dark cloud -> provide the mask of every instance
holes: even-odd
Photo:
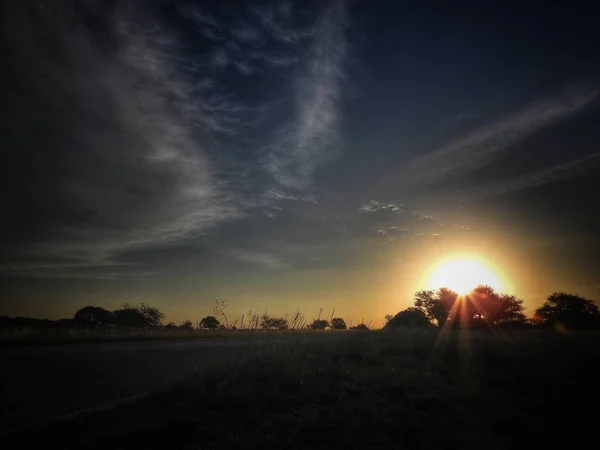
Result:
[[[210,98],[199,99],[192,80],[180,69],[187,61],[176,61],[177,41],[144,9],[117,8],[104,10],[98,2],[81,2],[76,9],[66,5],[12,2],[5,5],[12,20],[4,30],[5,55],[12,55],[11,62],[3,72],[5,97],[2,107],[4,145],[12,164],[5,165],[4,180],[9,180],[11,213],[5,236],[28,252],[77,256],[87,263],[101,263],[107,255],[126,247],[160,242],[198,232],[236,215],[235,208],[226,202],[226,195],[215,180],[208,158],[210,136],[221,131],[220,112],[231,113],[225,104],[213,104]]]
[[[8,160],[3,166],[3,198],[8,218],[3,224],[4,270],[31,272],[49,270],[49,261],[69,273],[78,268],[113,266],[117,270],[116,256],[133,248],[162,245],[197,236],[243,214],[248,207],[258,201],[267,204],[284,199],[317,202],[310,194],[287,194],[275,188],[263,192],[262,181],[270,174],[282,181],[283,171],[261,168],[263,158],[273,161],[291,158],[312,169],[322,158],[308,142],[286,152],[267,141],[237,137],[243,130],[252,135],[250,117],[269,107],[269,96],[253,102],[244,94],[243,83],[212,72],[216,65],[226,71],[231,65],[241,77],[265,70],[246,58],[248,47],[264,47],[263,34],[287,45],[285,53],[273,57],[299,61],[302,55],[296,44],[283,37],[292,32],[317,45],[332,45],[330,33],[341,35],[329,9],[316,8],[312,18],[317,27],[301,27],[290,18],[290,8],[265,11],[263,15],[250,12],[247,19],[234,18],[238,26],[231,29],[229,19],[201,11],[196,5],[182,2],[176,13],[157,9],[155,3],[104,3],[85,0],[71,4],[46,4],[39,2],[11,2],[3,5],[4,17],[10,17],[2,32],[3,54],[11,57],[3,72],[2,137]],[[306,71],[289,83],[290,95],[299,99],[302,111],[325,99],[324,112],[330,118],[337,98],[336,73],[321,86],[321,71],[338,70],[338,57],[316,50],[305,56]],[[334,124],[330,121],[317,127],[309,123],[308,110],[284,125],[296,129],[294,141],[321,139]],[[211,52],[196,53],[188,35],[200,32]],[[192,26],[188,30],[174,26],[183,20]],[[303,169],[305,183],[310,171]],[[299,97],[295,85],[303,86]],[[303,93],[313,92],[306,101]],[[270,48],[261,49],[269,57]]]

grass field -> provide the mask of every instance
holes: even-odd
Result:
[[[598,376],[600,372],[600,334],[561,334],[524,331],[500,335],[487,332],[457,331],[440,338],[436,330],[395,332],[342,332],[331,338],[291,336],[293,345],[254,345],[250,340],[224,368],[190,376],[185,382],[132,403],[107,410],[88,413],[61,422],[2,437],[2,441],[15,447],[88,448],[182,448],[206,449],[219,448],[399,448],[414,449],[539,447],[546,444],[574,446],[597,436]]]
[[[241,339],[248,340],[263,337],[268,333],[275,334],[282,334],[277,331],[253,330],[240,330],[230,331],[226,330],[216,331],[181,330],[167,331],[162,329],[156,330],[100,330],[68,329],[59,331],[41,332],[37,330],[15,331],[11,330],[0,332],[0,346],[29,345],[33,346],[52,345],[69,345],[120,342],[151,341],[161,341],[194,339]],[[291,330],[287,333],[292,333],[297,331]]]

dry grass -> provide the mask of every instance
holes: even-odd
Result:
[[[193,375],[182,384],[134,403],[111,410],[82,416],[70,421],[11,436],[4,440],[23,448],[42,444],[62,448],[303,448],[509,448],[528,445],[558,444],[562,438],[571,446],[593,434],[594,418],[581,409],[583,405],[596,406],[599,398],[595,385],[600,368],[600,336],[596,334],[563,335],[523,332],[500,336],[481,332],[452,333],[440,342],[435,330],[421,332],[385,333],[381,332],[292,334],[267,346],[249,344],[240,348],[240,354],[219,370]]]

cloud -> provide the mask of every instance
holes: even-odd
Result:
[[[272,66],[279,67],[283,67],[285,68],[293,66],[299,62],[299,57],[294,55],[264,55],[264,59],[266,63]]]
[[[531,172],[523,176],[513,178],[496,183],[485,184],[479,187],[475,192],[465,193],[460,197],[461,201],[472,200],[506,194],[546,184],[555,181],[571,177],[584,172],[589,169],[591,165],[600,163],[600,151],[575,160],[542,169],[537,171]]]
[[[354,222],[363,224],[362,231],[377,235],[387,241],[391,242],[407,238],[413,236],[437,236],[441,234],[440,232],[446,225],[445,217],[439,213],[435,213],[425,214],[403,205],[392,202],[381,202],[376,200],[372,200],[367,203],[362,205],[355,211],[359,212],[352,219]]]
[[[358,211],[369,213],[370,212],[374,212],[382,210],[387,210],[392,211],[396,213],[400,213],[404,211],[404,205],[398,205],[391,203],[386,204],[375,200],[371,200],[371,201],[365,204],[358,208]]]
[[[279,270],[284,269],[289,267],[289,264],[282,260],[282,258],[272,253],[258,251],[244,250],[239,250],[231,251],[228,255],[239,261],[261,266],[268,269]]]
[[[5,6],[11,18],[0,45],[6,54],[19,55],[3,70],[1,144],[10,152],[3,170],[3,201],[10,218],[1,225],[4,256],[0,261],[1,272],[90,277],[94,273],[135,273],[127,265],[119,264],[121,257],[149,247],[167,246],[211,232],[223,223],[243,216],[253,207],[273,207],[266,217],[275,217],[277,203],[290,201],[319,204],[319,198],[307,190],[316,167],[336,154],[343,64],[346,53],[345,5],[336,1],[323,11],[321,2],[313,26],[306,25],[314,11],[303,17],[292,3],[278,4],[248,15],[248,8],[215,7],[210,13],[191,2],[177,2],[178,26],[174,29],[157,8],[145,7],[145,2],[107,4],[99,2],[83,2],[75,13],[73,6],[42,3],[27,7],[19,2]],[[285,82],[274,98],[272,80]],[[273,135],[263,132],[262,125],[279,131]],[[246,80],[261,80],[247,90]]]
[[[276,189],[269,189],[263,193],[263,197],[267,199],[275,200],[279,200],[298,201],[311,203],[315,204],[319,203],[318,199],[314,196],[311,195],[307,196],[298,196]]]
[[[246,22],[242,22],[239,26],[231,30],[231,34],[239,41],[252,45],[257,46],[261,46],[265,44],[265,39],[261,31],[257,28],[252,26]]]
[[[18,1],[10,6],[12,21],[5,29],[4,49],[17,56],[4,70],[2,116],[10,119],[2,123],[3,147],[10,149],[10,171],[3,174],[4,181],[10,185],[11,193],[4,203],[9,206],[10,220],[3,226],[5,246],[9,254],[41,255],[54,257],[58,268],[61,256],[70,255],[84,265],[103,264],[117,253],[139,246],[161,244],[203,232],[223,221],[237,217],[239,213],[215,173],[209,157],[215,136],[235,132],[239,109],[227,99],[214,95],[208,86],[199,89],[190,74],[197,74],[198,68],[193,60],[184,58],[180,42],[142,7],[122,6],[107,9],[96,2],[84,3],[74,23],[69,6],[41,3],[29,9]]]
[[[600,91],[594,90],[585,91],[570,91],[561,95],[532,104],[518,112],[481,127],[446,145],[408,163],[403,170],[403,184],[409,187],[420,187],[434,183],[448,177],[454,177],[471,171],[488,163],[497,154],[508,147],[542,129],[567,118],[577,113],[596,100]]]
[[[201,5],[187,3],[179,8],[181,15],[190,21],[195,32],[210,45],[211,58],[206,64],[215,71],[235,70],[238,74],[246,76],[264,72],[264,68],[287,70],[299,62],[300,58],[292,53],[302,49],[299,45],[311,36],[309,29],[295,25],[291,7],[271,6],[250,8],[251,14],[246,16],[242,13],[247,8],[220,7],[214,4],[214,14],[208,14]]]
[[[291,3],[287,2],[282,2],[278,5],[256,6],[250,8],[250,10],[259,22],[266,33],[274,40],[280,43],[288,45],[297,45],[305,38],[311,36],[311,31],[302,27],[295,27],[291,25],[291,21],[293,14],[293,9]]]
[[[339,127],[340,117],[338,104],[341,96],[341,83],[344,77],[343,63],[346,56],[347,46],[345,34],[346,18],[345,3],[336,2],[319,17],[312,32],[312,46],[302,74],[296,79],[294,101],[295,108],[293,120],[279,129],[267,150],[264,166],[277,182],[284,186],[301,190],[309,186],[313,172],[318,165],[336,155],[338,151]],[[272,24],[269,20],[263,23]]]

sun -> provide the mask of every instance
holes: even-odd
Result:
[[[466,257],[457,257],[442,262],[432,270],[431,275],[427,284],[429,289],[437,289],[441,287],[446,287],[451,289],[457,293],[463,295],[468,293],[479,285],[487,285],[497,290],[501,290],[502,286],[499,280],[487,262],[479,259]]]

